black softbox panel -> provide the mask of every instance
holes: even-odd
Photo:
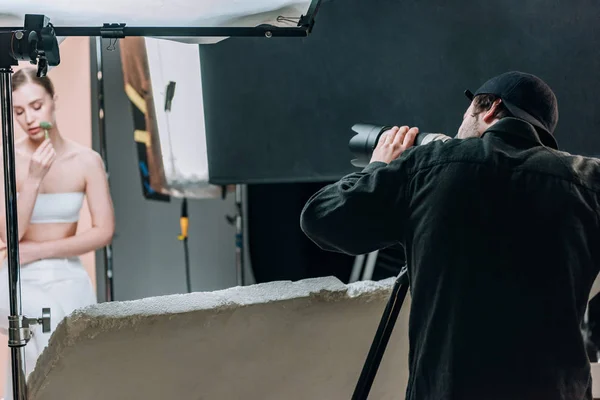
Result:
[[[558,97],[560,113],[557,135],[561,149],[584,154],[600,152],[600,135],[595,134],[600,122],[598,95],[600,91],[600,3],[593,1],[554,0],[550,1],[526,0],[485,1],[477,0],[448,1],[334,0],[322,3],[312,35],[301,39],[230,38],[218,44],[201,46],[201,58],[210,178],[213,184],[326,181],[334,180],[352,171],[348,142],[354,122],[418,125],[422,130],[455,134],[468,103],[462,92],[467,88],[474,90],[489,77],[510,70],[521,70],[539,75],[551,85]]]

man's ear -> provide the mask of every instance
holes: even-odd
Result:
[[[489,110],[484,113],[483,118],[483,122],[490,124],[496,119],[495,115],[497,110],[499,106],[502,101],[501,99],[496,99],[491,106]]]

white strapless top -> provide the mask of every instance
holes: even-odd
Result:
[[[72,223],[78,221],[81,208],[83,204],[84,192],[66,192],[64,193],[46,193],[38,194],[36,200],[30,221],[31,224],[52,223]]]

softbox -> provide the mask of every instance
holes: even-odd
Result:
[[[121,40],[120,49],[124,80],[124,90],[131,104],[134,131],[132,135],[136,143],[144,197],[155,200],[168,200],[168,196],[192,198],[219,197],[223,188],[208,183],[209,178],[205,134],[199,51],[198,46],[152,38],[131,37]]]
[[[21,26],[25,14],[43,14],[49,17],[55,27],[87,27],[102,26],[106,23],[123,23],[127,26],[148,29],[159,27],[243,28],[264,25],[279,27],[296,27],[301,17],[316,13],[318,2],[307,0],[254,0],[250,1],[222,0],[218,1],[202,0],[169,1],[157,0],[120,0],[88,1],[56,0],[51,1],[39,0],[25,0],[13,1],[1,0],[11,6],[5,6],[0,16],[13,17],[20,21],[15,24],[2,23],[2,26]],[[160,37],[190,43],[215,43],[227,37],[199,37],[195,34],[186,36],[168,34]],[[82,30],[77,35],[77,30],[69,30],[69,36],[98,36]],[[149,29],[146,34],[135,36],[156,36]],[[62,34],[59,28],[56,35]]]

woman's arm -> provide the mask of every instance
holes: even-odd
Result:
[[[23,237],[27,230],[36,200],[40,183],[28,178],[17,187],[18,194],[17,201],[18,234],[19,242]],[[4,180],[2,174],[2,184],[0,189],[1,195],[0,204],[0,237],[3,243],[7,243],[6,219],[4,189]]]
[[[55,153],[50,141],[46,139],[33,154],[30,163],[27,173],[27,178],[17,186],[18,195],[17,200],[18,234],[19,241],[23,238],[28,228],[35,204],[41,182],[50,168],[55,158]],[[7,239],[4,187],[5,186],[3,164],[0,168],[0,238],[6,245]]]
[[[78,256],[103,247],[111,243],[115,228],[115,221],[112,201],[103,162],[98,153],[91,151],[85,153],[83,162],[86,173],[86,195],[92,219],[92,227],[86,231],[67,238],[40,243],[40,258],[64,258]]]

